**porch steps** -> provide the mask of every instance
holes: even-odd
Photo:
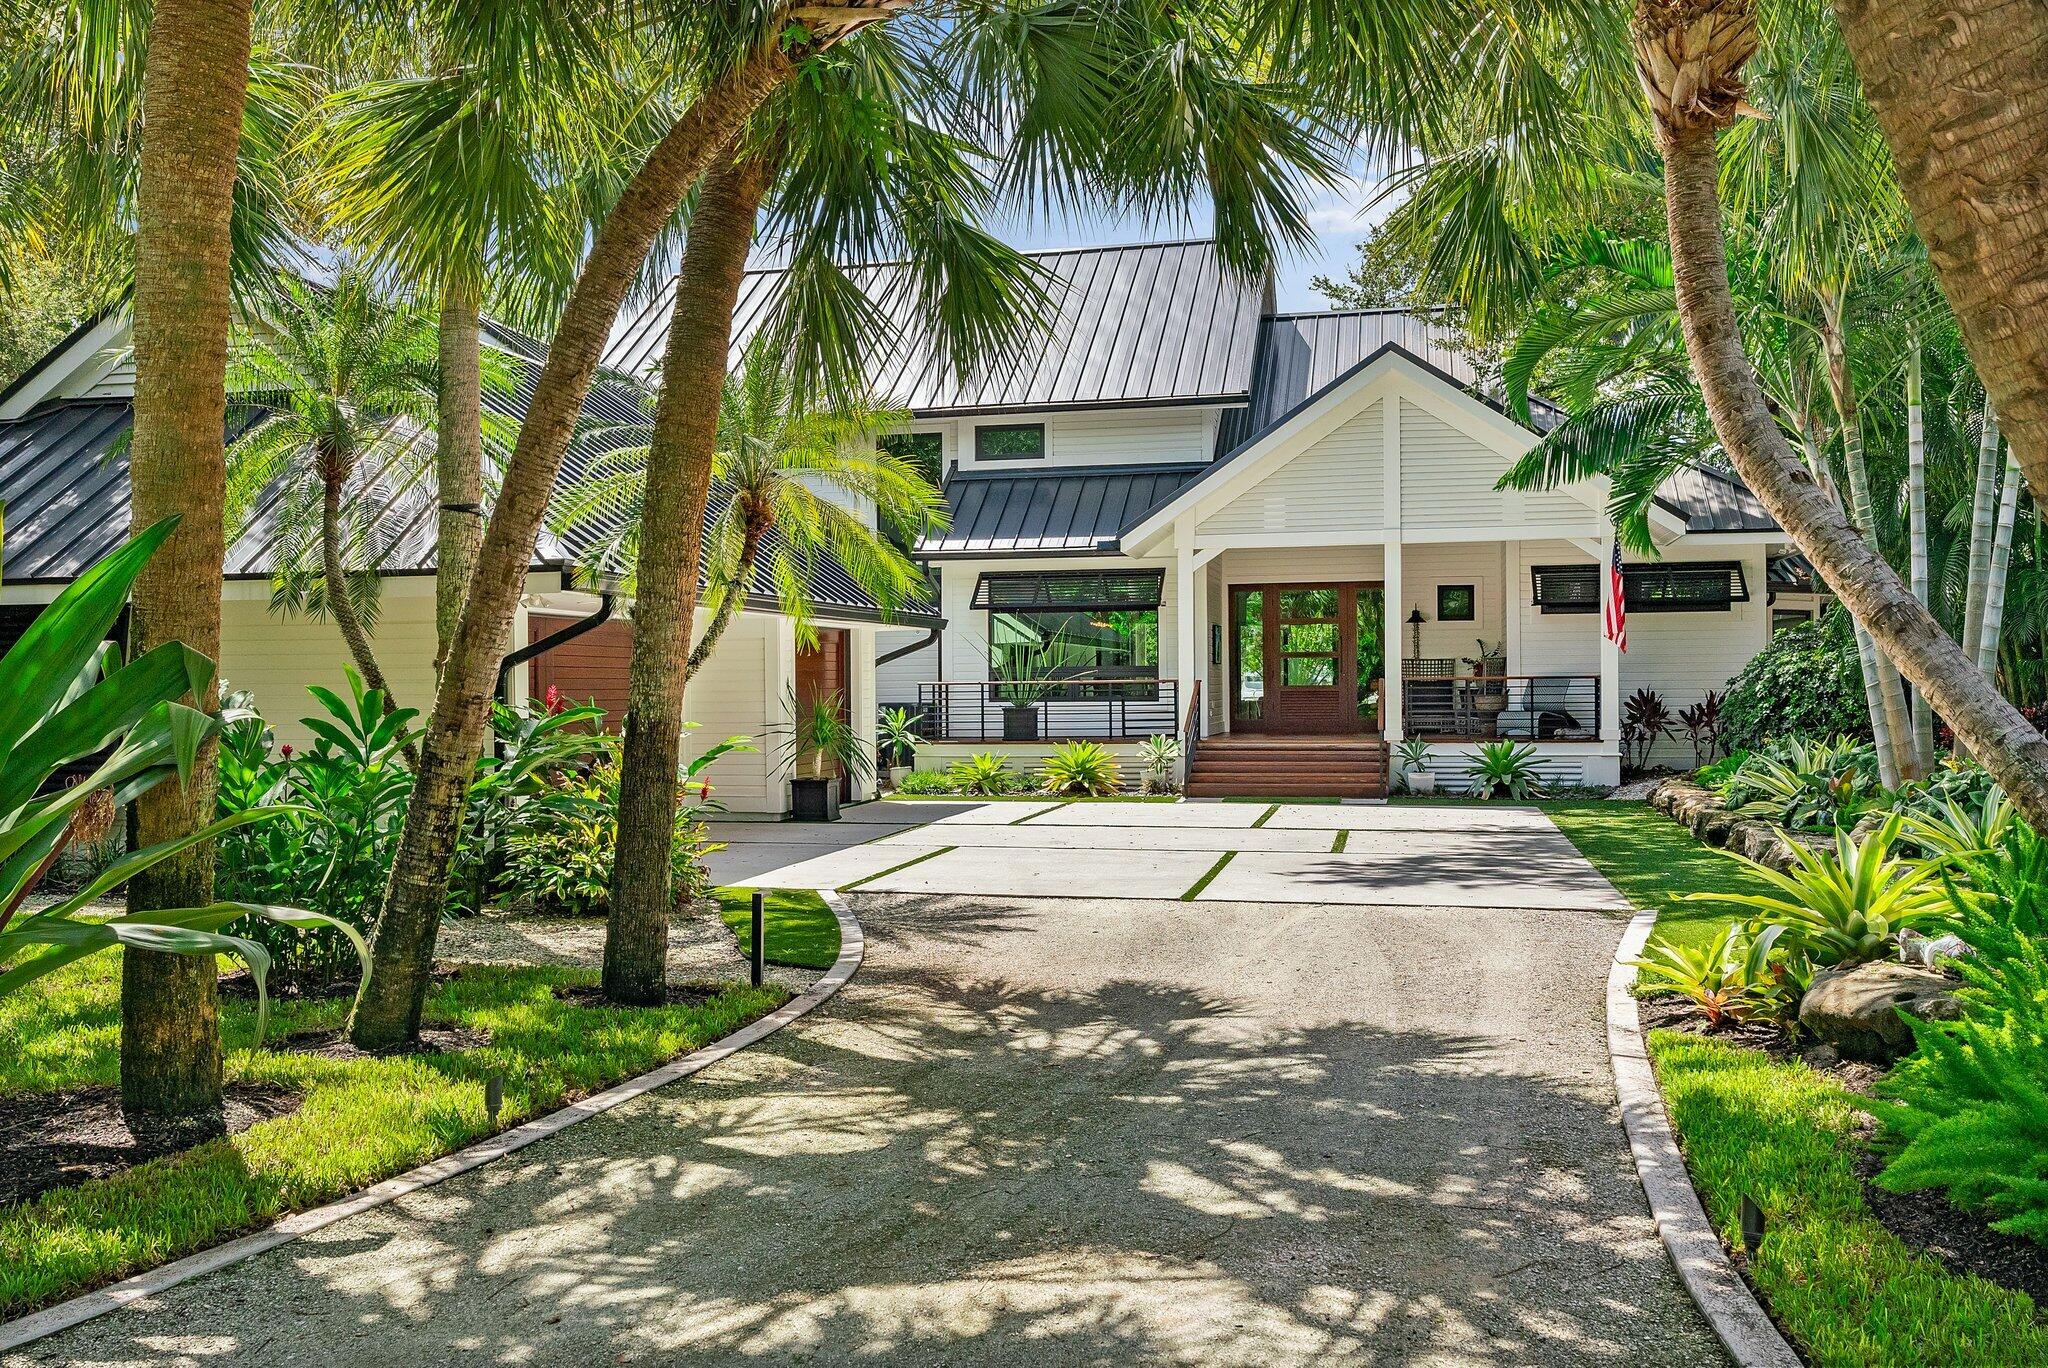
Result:
[[[1302,797],[1379,798],[1387,794],[1388,747],[1378,738],[1326,736],[1247,737],[1227,736],[1207,739],[1198,746],[1185,790],[1188,797]]]

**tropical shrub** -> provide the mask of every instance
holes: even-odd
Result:
[[[834,691],[800,703],[792,689],[786,704],[794,721],[781,749],[800,778],[820,780],[846,775],[862,783],[872,774],[874,756],[862,745],[857,731],[847,719],[843,695]]]
[[[265,947],[286,982],[325,985],[347,971],[355,940],[373,926],[413,785],[403,754],[417,737],[415,709],[387,710],[385,697],[349,669],[346,696],[321,687],[309,689],[321,712],[301,721],[317,740],[309,755],[276,746],[273,731],[247,704],[247,694],[232,697],[220,749],[219,811],[225,818],[274,805],[287,805],[277,819],[225,833],[218,848],[216,887],[226,896],[251,902],[290,902],[324,914],[330,924],[307,927],[283,926],[252,918],[235,929]]]
[[[1776,892],[1764,894],[1686,894],[1685,900],[1730,903],[1754,909],[1753,929],[1781,928],[1780,945],[1822,967],[1862,964],[1888,955],[1899,932],[1910,929],[1933,935],[1950,929],[1955,915],[1934,863],[1895,859],[1892,852],[1901,832],[1901,819],[1895,814],[1859,842],[1838,829],[1833,850],[1815,850],[1796,843],[1792,848],[1794,867],[1784,873],[1736,855]]]
[[[980,753],[956,762],[945,772],[954,792],[980,797],[1003,796],[1021,791],[1029,786],[1026,778],[1015,770],[1003,756],[992,753]]]
[[[1750,757],[1751,752],[1744,750],[1736,750],[1709,764],[1701,766],[1694,774],[1694,781],[1702,786],[1725,794],[1726,788]]]
[[[1885,808],[1887,799],[1879,780],[1875,751],[1871,745],[1845,736],[1819,740],[1783,739],[1749,755],[1722,791],[1727,809],[1761,815],[1790,830],[1851,828],[1864,814]]]
[[[1961,1019],[1951,1022],[1912,1022],[1917,1048],[1879,1086],[1891,1104],[1878,1109],[1888,1141],[1897,1149],[1878,1181],[1895,1192],[1942,1188],[1956,1205],[1985,1214],[1997,1230],[2048,1244],[2048,846],[2024,825],[2008,827],[1996,847],[1968,860],[1969,893],[1951,888],[1958,932],[1974,953],[1953,963],[1963,978]]]
[[[887,767],[914,764],[916,752],[925,740],[919,729],[924,720],[924,714],[912,712],[907,708],[898,707],[885,710],[878,719],[878,738],[877,747],[883,765]]]
[[[1502,740],[1480,744],[1474,757],[1465,772],[1471,793],[1482,798],[1505,797],[1513,801],[1522,801],[1543,795],[1543,787],[1535,764],[1537,751],[1533,744]]]
[[[896,786],[897,793],[910,796],[925,795],[934,796],[955,794],[960,791],[958,785],[948,772],[921,770],[914,770],[899,777]]]
[[[550,810],[571,807],[581,801],[566,780],[618,756],[618,738],[603,731],[604,709],[595,705],[571,705],[552,686],[537,706],[493,706],[492,740],[478,761],[467,793],[461,831],[450,879],[450,908],[454,911],[479,911],[502,891],[510,839],[554,815]]]
[[[2021,823],[2018,811],[1996,783],[1985,789],[1973,806],[1967,799],[1921,794],[1900,809],[1904,839],[1926,857],[1960,863],[2000,848],[2008,832]]]
[[[1121,765],[1110,751],[1094,741],[1072,741],[1062,745],[1041,765],[1041,779],[1047,792],[1067,796],[1102,796],[1118,792],[1122,786]]]
[[[1138,746],[1138,758],[1145,771],[1142,783],[1144,794],[1169,794],[1177,792],[1176,767],[1182,755],[1182,747],[1177,738],[1163,734],[1146,737]]]
[[[1732,748],[1757,749],[1775,737],[1849,735],[1868,739],[1869,731],[1861,674],[1846,614],[1831,612],[1822,621],[1781,630],[1729,683],[1721,704],[1723,744]]]
[[[198,749],[219,730],[219,718],[175,701],[182,696],[213,697],[214,663],[179,643],[167,643],[124,663],[108,636],[138,574],[176,524],[168,520],[146,530],[70,583],[0,659],[0,787],[0,997],[93,952],[120,946],[194,955],[230,954],[246,963],[259,991],[258,1038],[265,1024],[270,957],[258,942],[225,928],[258,920],[296,926],[324,926],[328,919],[308,910],[221,900],[201,908],[155,909],[88,921],[83,915],[92,903],[117,891],[131,878],[190,847],[280,816],[275,806],[255,806],[180,838],[120,856],[83,887],[33,912],[23,906],[78,825],[103,823],[115,807],[165,782],[188,783]],[[99,756],[84,778],[61,788],[54,781],[66,768]],[[358,940],[354,946],[367,972],[368,953]]]
[[[1674,726],[1672,714],[1660,694],[1646,688],[1639,689],[1626,700],[1623,708],[1621,737],[1624,754],[1631,757],[1633,768],[1640,770],[1646,767],[1656,742],[1669,736]]]
[[[1803,959],[1774,953],[1782,931],[1776,928],[1756,929],[1731,923],[1707,946],[1689,946],[1659,941],[1649,944],[1643,957],[1630,962],[1641,971],[1642,986],[1653,992],[1675,993],[1699,1005],[1713,1030],[1731,1022],[1787,1025],[1796,1011],[1797,998],[1811,974]]]
[[[1724,722],[1722,714],[1722,695],[1709,689],[1696,704],[1682,710],[1678,715],[1678,721],[1694,751],[1696,767],[1712,763],[1721,750]]]
[[[509,837],[506,885],[531,897],[534,912],[544,916],[602,916],[609,911],[609,887],[616,851],[619,765],[608,758],[587,773],[565,779],[561,784],[566,800],[535,807],[532,819]],[[678,808],[671,850],[671,878],[676,906],[681,907],[709,893],[711,885],[700,858],[723,847],[710,841],[698,807],[686,804]]]

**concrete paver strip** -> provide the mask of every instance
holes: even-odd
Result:
[[[1161,828],[1098,827],[1086,829],[1054,825],[1042,819],[1015,827],[949,826],[937,835],[928,827],[883,837],[877,844],[911,846],[937,840],[965,848],[989,847],[1030,848],[1041,850],[1209,851],[1214,853],[1242,849],[1278,851],[1329,851],[1333,835],[1331,831],[1221,828],[1209,827]]]
[[[1436,806],[1404,803],[1362,804],[1324,805],[1282,804],[1264,828],[1343,829],[1366,831],[1554,831],[1554,826],[1538,808],[1483,805]]]
[[[1599,1020],[1603,978],[1621,923],[1603,915],[1391,908],[1373,915],[1253,905],[887,897],[855,895],[870,938],[868,965],[826,1010],[682,1085],[642,1098],[523,1153],[47,1341],[15,1363],[704,1364],[873,1361],[899,1365],[1643,1364],[1695,1368],[1724,1361],[1654,1235],[1619,1129]]]
[[[979,896],[1044,896],[1095,897],[1106,902],[1121,898],[1180,898],[1215,862],[1216,854],[1206,851],[1047,850],[1036,846],[957,848],[863,884],[862,892],[878,893],[951,892],[971,885]]]
[[[1124,827],[1188,828],[1194,827],[1250,828],[1267,809],[1257,803],[1219,803],[1183,802],[1179,803],[1076,803],[1038,818],[1030,826],[1053,825],[1097,828],[1114,826]]]
[[[1509,864],[1482,848],[1453,851],[1424,847],[1403,852],[1383,851],[1359,854],[1355,837],[1344,853],[1303,854],[1248,851],[1241,853],[1200,893],[1198,901],[1321,903],[1373,906],[1456,907],[1480,910],[1501,907],[1627,911],[1627,902],[1573,851],[1546,853],[1519,839]]]

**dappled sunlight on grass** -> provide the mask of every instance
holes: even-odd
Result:
[[[1684,902],[1680,897],[1692,893],[1758,893],[1770,890],[1738,860],[1727,852],[1698,842],[1689,831],[1642,803],[1596,801],[1540,804],[1563,833],[1610,882],[1638,908],[1658,912],[1657,936],[1679,945],[1707,944],[1728,923],[1747,915],[1740,906],[1716,902]]]

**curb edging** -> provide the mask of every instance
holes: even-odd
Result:
[[[1688,1292],[1733,1360],[1746,1368],[1801,1368],[1802,1360],[1784,1338],[1730,1260],[1708,1218],[1679,1151],[1641,1030],[1637,1000],[1631,991],[1637,972],[1629,962],[1643,954],[1658,914],[1647,910],[1635,913],[1615,953],[1607,982],[1607,1033],[1611,1067],[1634,1164],[1659,1234]]]
[[[264,1229],[196,1253],[0,1325],[0,1351],[10,1351],[288,1243],[500,1159],[659,1088],[691,1076],[772,1035],[830,999],[853,977],[865,958],[864,933],[849,904],[835,890],[814,890],[834,913],[843,943],[832,967],[791,1001],[719,1040],[543,1116],[538,1117],[329,1204],[281,1218]]]

